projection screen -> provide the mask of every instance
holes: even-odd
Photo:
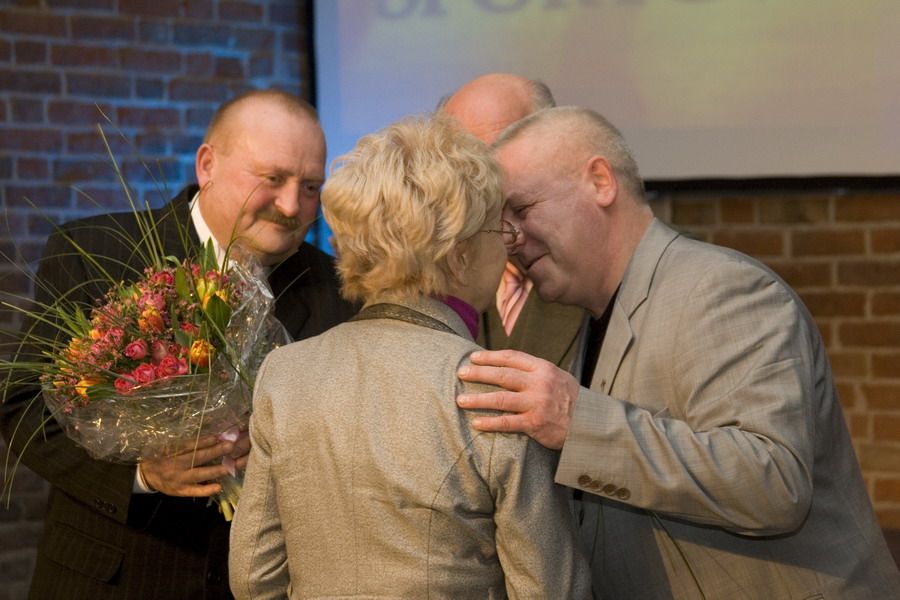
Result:
[[[900,2],[889,0],[323,0],[314,4],[317,101],[328,140],[330,159],[351,148],[358,138],[403,116],[432,110],[441,97],[476,75],[496,71],[514,72],[545,81],[552,89],[559,104],[588,106],[615,122],[629,140],[646,180],[897,175],[900,169]]]

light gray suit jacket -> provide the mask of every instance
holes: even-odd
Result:
[[[589,598],[588,565],[576,549],[575,529],[566,489],[551,482],[559,456],[521,435],[481,434],[468,425],[473,413],[458,410],[454,397],[464,389],[484,391],[484,386],[461,385],[455,372],[476,347],[459,316],[443,303],[428,299],[409,306],[450,326],[455,334],[395,320],[381,319],[345,323],[317,337],[277,349],[266,358],[256,385],[250,433],[253,443],[243,492],[231,532],[230,575],[236,598],[421,598]]]
[[[773,272],[742,254],[682,237],[655,220],[638,246],[619,289],[591,387],[579,396],[555,480],[586,492],[580,507],[582,544],[590,553],[596,594],[609,599],[832,598],[869,600],[900,597],[900,575],[887,549],[867,495],[836,394],[828,361],[816,325],[796,295]]]

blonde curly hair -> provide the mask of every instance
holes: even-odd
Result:
[[[333,232],[343,296],[349,300],[378,301],[396,301],[423,295],[446,295],[452,278],[447,259],[450,250],[499,218],[503,202],[501,172],[488,147],[448,117],[436,115],[429,117],[407,118],[360,139],[353,150],[335,160],[333,170],[322,191],[321,202],[324,215]]]

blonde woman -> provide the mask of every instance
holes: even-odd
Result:
[[[456,371],[478,347],[472,342],[480,312],[493,300],[506,258],[504,242],[513,243],[518,232],[501,220],[501,175],[486,146],[443,119],[409,119],[361,139],[354,150],[342,158],[322,192],[323,211],[334,233],[344,297],[366,303],[358,317],[319,336],[278,349],[267,357],[257,382],[251,426],[252,448],[242,497],[232,530],[230,565],[232,590],[238,598],[284,597],[299,598],[589,598],[587,566],[577,552],[566,493],[552,482],[557,455],[522,435],[479,433],[468,424],[477,413],[459,411],[454,400],[458,393],[476,389],[457,380]]]

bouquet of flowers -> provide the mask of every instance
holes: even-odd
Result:
[[[161,266],[148,266],[138,281],[115,283],[88,316],[79,307],[54,311],[71,337],[52,351],[41,378],[44,401],[67,434],[95,458],[132,463],[169,454],[190,439],[211,433],[232,441],[250,417],[252,382],[266,352],[287,340],[285,331],[271,315],[273,298],[265,281],[253,273],[252,259],[229,260],[227,270],[218,267],[211,241],[198,261],[169,259]],[[221,482],[223,490],[217,499],[225,518],[230,520],[241,489],[232,466],[232,478]]]

